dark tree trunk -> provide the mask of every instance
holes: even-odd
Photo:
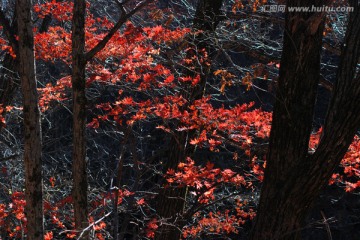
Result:
[[[18,59],[13,57],[8,52],[4,57],[0,71],[0,102],[3,108],[10,105],[16,93],[19,88],[20,84],[17,67],[18,65]],[[17,23],[17,14],[15,10],[12,23],[10,23],[3,12],[0,9],[0,25],[2,25],[5,30],[7,39],[16,53],[18,50],[18,43],[13,36],[17,35],[18,30]],[[47,15],[44,19],[39,30],[40,33],[46,32],[48,28],[51,21],[51,16]]]
[[[112,37],[122,26],[128,19],[147,4],[149,0],[144,1],[135,8],[126,14],[123,12],[122,13],[119,19],[113,27],[101,41],[89,51],[85,53],[85,30],[86,8],[86,0],[75,0],[74,4],[72,26],[72,78],[73,100],[73,166],[72,170],[73,174],[73,193],[75,224],[76,228],[78,231],[82,230],[88,226],[87,192],[88,184],[87,180],[86,147],[86,88],[85,72],[87,62],[93,59],[94,56],[103,49]],[[81,239],[89,239],[88,233],[81,233]],[[124,4],[119,3],[123,11],[123,5]]]
[[[193,22],[193,28],[195,29],[202,30],[209,33],[215,31],[217,26],[222,19],[221,11],[222,3],[223,5],[223,0],[199,0],[198,3]],[[201,47],[207,47],[208,42],[204,41],[204,45]]]
[[[182,223],[180,218],[184,210],[187,188],[171,187],[166,188],[162,188],[159,193],[158,197],[156,199],[156,211],[159,216],[167,223],[160,226],[155,236],[156,240],[176,239],[180,239],[181,233],[181,227]],[[186,143],[187,145],[186,133],[180,133],[182,134],[177,134],[176,139],[171,140],[171,146],[169,150],[169,157],[168,157],[164,167],[164,174],[169,169],[177,169],[178,164],[184,161],[186,156]]]
[[[221,14],[221,8],[224,0],[202,0],[198,2],[198,3],[193,23],[193,30],[200,30],[201,32],[196,35],[194,39],[190,41],[190,45],[197,51],[204,49],[207,51],[210,61],[214,56],[216,51],[214,47],[215,43],[215,38],[214,33],[218,24],[219,24],[223,17]],[[200,74],[201,78],[199,83],[192,90],[188,101],[192,102],[203,97],[206,86],[206,79],[210,71],[210,66],[204,66],[200,69],[199,67],[193,75]]]
[[[161,219],[165,220],[166,224],[161,224],[156,234],[155,239],[159,240],[180,239],[181,235],[181,229],[186,219],[182,219],[182,214],[184,210],[187,192],[187,188],[171,187],[166,188],[162,188],[156,200],[156,210]],[[211,59],[213,52],[212,44],[209,40],[209,35],[215,31],[216,27],[220,21],[220,11],[223,1],[224,0],[199,0],[194,20],[193,27],[194,30],[202,30],[204,33],[199,34],[189,43],[195,50],[195,52],[202,49],[206,49]],[[195,134],[182,132],[173,137],[169,151],[169,155],[164,167],[164,174],[169,169],[177,169],[178,164],[185,161],[186,158],[192,150],[188,145],[189,145],[188,141],[195,136]],[[192,75],[200,74],[201,78],[199,84],[190,90],[190,94],[188,95],[189,104],[203,96],[206,84],[206,78],[210,70],[210,66],[201,72],[199,67],[195,73],[189,73]]]
[[[312,155],[308,153],[308,145],[311,132],[317,85],[320,77],[320,53],[322,40],[323,22],[323,15],[316,13],[287,13],[284,37],[284,42],[279,79],[270,138],[270,142],[264,181],[254,227],[250,236],[250,240],[295,239],[300,239],[305,217],[322,188],[327,184],[335,167],[339,164],[352,141],[357,129],[360,125],[360,80],[358,75],[356,78],[356,65],[360,55],[360,13],[357,7],[349,22],[345,42],[337,75],[337,83],[334,90],[327,116],[323,134],[316,152]],[[314,4],[320,6],[326,3],[322,1],[297,1],[287,1],[292,6],[310,6]]]
[[[19,42],[17,56],[19,64],[19,72],[23,97],[24,131],[24,153],[25,175],[25,194],[26,204],[25,211],[27,219],[27,239],[42,239],[44,234],[43,229],[43,216],[42,193],[42,159],[41,152],[42,148],[41,141],[41,123],[40,112],[38,104],[38,99],[35,70],[34,41],[32,26],[31,9],[32,7],[31,0],[18,0],[16,6]]]
[[[73,193],[75,224],[76,230],[81,231],[88,226],[88,212],[87,191],[88,185],[87,181],[86,146],[85,132],[86,128],[86,107],[85,84],[85,70],[86,62],[84,57],[85,45],[85,27],[86,5],[86,0],[79,0],[74,2],[72,30],[72,79],[73,101],[73,165],[72,169],[73,175]],[[82,239],[86,239],[88,235],[84,233]]]

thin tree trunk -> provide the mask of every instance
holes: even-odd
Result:
[[[73,100],[73,172],[73,193],[75,224],[76,229],[79,231],[88,226],[87,191],[88,185],[86,168],[87,170],[86,157],[86,113],[85,76],[86,64],[99,52],[103,49],[112,37],[130,17],[147,4],[150,0],[145,0],[139,4],[133,9],[130,12],[126,13],[122,3],[119,3],[122,12],[120,17],[114,26],[102,40],[88,52],[85,52],[85,30],[86,8],[86,0],[76,0],[74,2],[72,26],[72,78]],[[82,239],[88,239],[88,234],[83,234]]]
[[[320,191],[328,182],[334,169],[340,162],[352,141],[357,129],[360,125],[360,77],[356,76],[356,65],[360,55],[360,12],[357,8],[352,15],[348,25],[345,44],[342,54],[337,76],[337,82],[327,116],[323,134],[316,152],[312,156],[308,152],[308,146],[312,125],[316,91],[316,86],[319,80],[321,42],[323,27],[323,15],[315,13],[288,13],[286,19],[283,53],[281,62],[280,75],[277,92],[277,98],[274,110],[267,165],[265,172],[265,177],[254,227],[250,236],[251,240],[300,239],[304,221],[309,211]],[[290,2],[296,6],[324,5],[323,1],[309,1],[299,0]]]
[[[181,229],[185,223],[185,219],[181,219],[181,215],[184,211],[187,192],[187,187],[169,187],[167,188],[162,188],[160,191],[156,201],[157,206],[156,207],[157,214],[167,222],[165,224],[161,224],[155,237],[155,240],[180,239],[181,235]],[[195,51],[204,49],[205,47],[211,59],[213,49],[209,40],[209,35],[215,31],[216,27],[220,21],[220,11],[223,1],[224,0],[201,0],[198,3],[194,19],[193,30],[201,30],[205,32],[198,34],[190,45],[194,47]],[[164,174],[169,169],[177,169],[178,164],[184,161],[188,155],[192,150],[188,145],[188,141],[195,136],[195,133],[188,133],[182,132],[173,137],[169,151],[169,156],[164,168]],[[190,90],[189,100],[189,104],[202,97],[205,90],[207,76],[211,67],[207,67],[201,72],[190,73],[195,77],[199,73],[201,77],[199,84]]]
[[[155,236],[156,240],[176,239],[180,239],[181,235],[181,227],[182,223],[179,221],[184,210],[185,204],[185,200],[187,191],[186,187],[178,188],[180,187],[169,187],[167,188],[162,188],[159,193],[156,199],[156,212],[166,223],[160,225],[158,231]],[[165,164],[164,169],[164,173],[169,169],[177,169],[177,165],[185,160],[187,139],[186,133],[181,133],[176,136],[173,136],[178,138],[171,141],[171,146],[169,150],[169,156]]]
[[[42,159],[41,152],[42,148],[41,141],[41,123],[40,112],[38,104],[38,99],[35,70],[34,45],[34,40],[32,28],[31,7],[32,7],[31,0],[17,0],[16,10],[17,12],[18,34],[19,38],[18,47],[18,52],[19,72],[23,97],[24,129],[25,138],[24,143],[25,182],[25,192],[26,206],[25,211],[27,219],[27,239],[43,239],[43,216],[42,193]]]
[[[113,185],[111,191],[115,191],[115,195],[113,199],[112,198],[113,203],[112,224],[112,235],[114,239],[123,239],[122,235],[124,235],[123,231],[119,233],[119,214],[118,209],[119,191],[121,187],[121,181],[123,177],[123,173],[124,157],[126,149],[126,145],[128,141],[129,135],[130,135],[132,130],[131,126],[128,126],[124,132],[125,132],[124,140],[121,144],[121,148],[116,169],[116,174],[113,179]]]
[[[86,107],[85,84],[85,70],[86,62],[84,57],[85,45],[85,26],[86,4],[86,0],[78,0],[74,2],[72,30],[72,80],[73,102],[73,165],[72,169],[73,173],[73,193],[75,224],[77,231],[81,231],[88,226],[88,209],[87,194],[88,182],[87,184],[86,143],[85,133],[86,127]],[[88,238],[88,234],[84,234],[82,239]]]

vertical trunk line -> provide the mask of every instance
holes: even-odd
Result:
[[[85,47],[85,27],[86,5],[86,0],[78,0],[74,2],[72,26],[72,83],[73,105],[73,164],[72,168],[73,176],[73,198],[74,208],[75,226],[76,230],[80,232],[88,226],[88,214],[87,191],[88,186],[87,177],[86,148],[86,106],[85,83],[85,71],[86,63],[84,55]],[[84,239],[88,239],[88,233],[84,233],[81,238]]]
[[[317,88],[320,76],[320,54],[322,47],[322,36],[324,25],[324,13],[290,12],[286,12],[284,40],[279,79],[276,94],[276,100],[273,113],[273,119],[269,143],[269,151],[267,157],[267,166],[265,170],[265,177],[263,186],[261,190],[259,206],[253,229],[250,235],[250,240],[283,240],[288,239],[294,240],[299,239],[302,225],[307,212],[312,202],[312,195],[317,194],[313,191],[307,192],[306,178],[309,173],[311,163],[308,154],[308,145],[311,132]],[[307,0],[297,0],[295,1],[287,1],[287,7],[298,6],[322,6],[326,2],[322,0],[313,1]]]
[[[19,71],[24,108],[23,112],[24,116],[24,153],[25,175],[25,199],[26,201],[25,212],[27,220],[27,239],[33,240],[38,239],[43,239],[44,232],[43,225],[42,178],[42,154],[41,123],[40,112],[38,102],[34,49],[34,40],[32,27],[31,6],[32,8],[31,0],[16,0],[16,10],[18,29],[18,34],[19,38],[18,45],[17,57],[19,64]]]
[[[157,198],[157,204],[156,209],[157,213],[161,219],[165,220],[165,224],[160,223],[159,229],[155,236],[156,240],[181,239],[181,229],[187,221],[181,217],[185,207],[187,191],[188,191],[187,187],[170,187],[161,189]],[[224,0],[201,0],[198,3],[193,23],[193,30],[201,30],[205,32],[198,34],[191,44],[195,47],[195,51],[205,49],[209,52],[213,50],[207,36],[206,35],[215,31],[216,27],[220,21],[220,11],[223,1]],[[176,134],[171,141],[171,146],[169,156],[164,168],[164,174],[169,168],[176,169],[179,163],[185,161],[186,157],[193,149],[188,146],[187,141],[195,135],[195,131],[190,133],[182,133]],[[206,87],[206,79],[210,71],[210,67],[207,67],[203,73],[200,73],[200,82],[190,92],[188,98],[189,102],[185,107],[193,103],[194,101],[202,98]],[[189,73],[195,77],[196,73]],[[212,53],[209,54],[211,59]]]

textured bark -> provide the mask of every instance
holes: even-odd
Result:
[[[31,7],[31,0],[18,0],[16,5],[19,41],[18,44],[18,52],[19,72],[21,83],[21,88],[23,96],[24,132],[24,153],[25,175],[25,195],[26,203],[25,212],[27,219],[27,239],[43,239],[43,216],[42,193],[42,183],[41,128],[41,122],[36,82],[34,51],[34,41],[32,28]]]
[[[286,17],[286,23],[284,35],[284,42],[278,86],[275,103],[265,177],[254,227],[250,236],[250,240],[295,239],[300,239],[305,217],[322,188],[327,184],[334,169],[338,165],[352,141],[357,129],[360,125],[360,101],[358,97],[360,93],[360,79],[356,76],[356,64],[360,55],[360,28],[358,23],[360,19],[360,13],[358,9],[352,14],[347,31],[345,43],[337,75],[337,79],[327,116],[323,134],[316,152],[312,155],[308,153],[308,145],[311,132],[317,85],[320,77],[320,55],[323,26],[322,14],[311,13],[288,13]],[[291,1],[292,6],[310,6],[314,4],[321,6],[326,3],[322,1],[299,1]]]
[[[198,3],[193,23],[193,30],[200,30],[200,33],[194,38],[190,44],[197,50],[207,49],[206,50],[210,59],[215,55],[214,41],[215,37],[213,35],[215,31],[217,26],[222,19],[221,12],[221,8],[224,0],[202,0],[198,2]],[[192,102],[203,97],[206,86],[206,80],[208,73],[209,75],[210,67],[203,66],[202,71],[198,68],[194,75],[200,73],[201,77],[200,82],[192,89],[189,101]]]
[[[132,127],[130,126],[129,125],[125,131],[124,141],[121,144],[120,156],[119,154],[118,162],[116,168],[116,175],[113,179],[113,184],[112,189],[115,189],[115,195],[113,199],[112,200],[113,207],[112,220],[112,235],[114,239],[124,239],[125,230],[119,233],[119,216],[118,212],[119,208],[118,204],[119,196],[120,198],[118,189],[122,188],[121,187],[121,181],[123,177],[124,156],[126,149],[125,145],[127,144],[129,136],[130,135],[132,131]],[[128,219],[124,219],[122,226],[122,228],[126,229],[126,228],[128,224]]]
[[[88,212],[87,191],[88,185],[87,181],[86,160],[86,140],[85,136],[86,124],[86,106],[85,83],[85,70],[86,62],[84,57],[85,43],[85,27],[86,5],[86,0],[79,0],[74,2],[72,29],[72,71],[73,117],[73,164],[72,168],[73,176],[73,198],[74,206],[75,226],[78,231],[81,231],[88,226]],[[88,238],[88,234],[83,234],[82,239]]]
[[[166,188],[162,188],[156,200],[156,211],[159,216],[166,221],[166,224],[161,224],[155,237],[156,240],[180,239],[181,235],[181,229],[185,221],[181,216],[184,210],[187,192],[187,188],[171,187]],[[209,34],[215,31],[216,27],[220,21],[220,11],[223,1],[224,0],[201,0],[198,3],[194,19],[193,28],[197,30],[203,30],[203,33],[196,36],[189,45],[191,45],[197,50],[206,49],[211,59],[214,49],[210,46],[212,45],[209,39]],[[188,145],[189,139],[193,138],[195,134],[193,133],[178,133],[171,141],[169,152],[169,156],[164,167],[164,173],[169,169],[177,169],[178,163],[185,161],[185,159],[192,150]],[[201,74],[201,78],[199,84],[191,89],[188,98],[190,104],[203,96],[206,84],[206,78],[210,70],[210,67],[204,67],[202,72],[198,69],[199,72],[189,73],[195,76],[197,73]]]
[[[13,58],[10,54],[6,54],[3,59],[2,66],[0,69],[0,102],[3,108],[10,105],[20,85],[20,80],[18,74],[18,58]],[[17,18],[17,14],[15,10],[12,23],[7,19],[4,13],[0,9],[0,24],[5,30],[5,34],[7,39],[15,51],[15,53],[18,52],[18,43],[14,37],[14,36],[18,35]],[[51,16],[47,15],[44,19],[39,30],[39,33],[46,32],[48,28],[51,21]]]
[[[128,13],[125,12],[121,3],[119,3],[122,9],[122,14],[112,29],[110,29],[107,35],[93,48],[87,52],[85,52],[85,28],[86,6],[86,0],[79,0],[74,2],[72,26],[72,78],[73,100],[73,172],[73,179],[74,183],[73,190],[74,212],[76,229],[79,231],[88,226],[87,191],[88,186],[87,179],[86,148],[86,101],[87,101],[85,93],[86,89],[85,72],[87,62],[91,60],[95,55],[103,49],[113,36],[129,18],[146,5],[150,0],[145,0],[139,4],[132,10]],[[85,239],[89,238],[88,234],[81,234],[81,239]]]
[[[181,228],[182,222],[181,215],[184,211],[187,188],[171,187],[166,188],[162,188],[159,193],[158,197],[156,199],[156,211],[159,216],[166,221],[166,224],[160,226],[155,236],[155,240],[180,239],[181,233]],[[177,140],[173,139],[171,142],[171,146],[169,150],[169,156],[165,164],[164,169],[164,173],[169,169],[176,169],[179,163],[184,161],[186,156],[186,148],[187,140],[186,133],[177,134]]]

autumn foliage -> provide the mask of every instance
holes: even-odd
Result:
[[[219,103],[212,95],[206,94],[201,98],[193,101],[190,94],[200,82],[200,74],[189,74],[189,69],[194,71],[196,63],[200,66],[209,64],[209,56],[204,49],[196,50],[187,44],[188,38],[197,35],[188,28],[173,28],[161,25],[142,26],[128,20],[123,28],[114,35],[106,46],[86,65],[87,75],[86,82],[88,90],[100,89],[98,96],[92,96],[88,104],[88,131],[95,134],[102,129],[110,128],[122,131],[127,128],[147,128],[159,133],[165,138],[181,133],[192,133],[194,137],[188,140],[188,144],[194,149],[209,153],[209,159],[197,159],[198,155],[189,156],[174,169],[167,169],[163,176],[166,180],[165,187],[188,187],[186,222],[183,227],[183,239],[194,239],[205,233],[224,234],[238,233],[244,224],[255,217],[253,193],[258,190],[263,177],[266,164],[266,151],[272,120],[271,113],[264,111],[253,102],[239,104]],[[95,239],[110,239],[111,222],[108,218],[117,190],[120,197],[116,205],[121,206],[125,203],[135,213],[138,233],[148,239],[154,238],[156,230],[164,220],[158,218],[152,207],[154,196],[144,191],[133,191],[125,187],[121,189],[97,190],[95,196],[91,196],[89,225]],[[48,64],[57,64],[65,69],[71,65],[71,32],[70,28],[72,3],[65,1],[52,1],[42,4],[33,6],[38,18],[43,19],[50,13],[54,22],[45,33],[40,33],[34,28],[36,59],[40,62]],[[44,238],[48,240],[53,239],[77,238],[80,234],[74,231],[70,194],[52,195],[61,180],[54,175],[45,180],[47,192],[44,206],[47,231]],[[26,233],[25,203],[23,194],[21,190],[5,194],[7,199],[0,203],[0,236],[20,240]],[[70,101],[71,78],[69,73],[63,72],[58,79],[44,82],[38,90],[40,94],[39,104],[43,113],[51,112],[63,106],[68,106]],[[356,191],[360,186],[360,139],[356,137],[330,182],[345,187],[345,191]],[[89,9],[86,21],[86,49],[90,50],[100,41],[113,26],[113,22],[105,17],[94,16]],[[233,86],[232,79],[237,77],[225,69],[217,69],[211,72],[211,77],[219,81],[218,95],[222,95]],[[321,128],[313,132],[309,146],[309,153],[316,149],[321,133]],[[14,51],[5,38],[0,38],[1,49],[16,57]],[[241,79],[244,89],[251,89],[251,79],[261,76],[255,72],[255,76],[250,76]],[[211,158],[217,153],[226,153],[227,162],[220,162]],[[5,127],[4,109],[0,104],[0,124]],[[140,169],[150,168],[145,159],[137,163]],[[232,11],[243,8],[242,1],[235,1]],[[253,1],[253,9],[257,8],[267,1]],[[19,111],[18,107],[6,107],[6,112]],[[10,179],[3,167],[2,177]],[[176,71],[173,66],[181,66],[182,70]],[[108,93],[106,97],[101,97],[101,91]]]

